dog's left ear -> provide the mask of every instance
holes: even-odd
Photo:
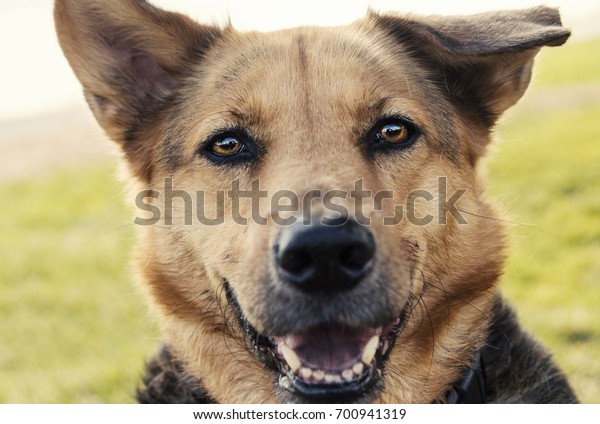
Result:
[[[468,16],[444,17],[439,16],[417,17],[404,17],[371,13],[370,18],[376,28],[391,36],[413,57],[428,68],[433,78],[449,95],[463,113],[468,113],[470,118],[479,118],[484,125],[491,127],[502,113],[520,99],[529,84],[534,57],[541,46],[559,46],[566,42],[571,32],[562,27],[560,16],[556,9],[540,6],[532,9],[484,13]]]

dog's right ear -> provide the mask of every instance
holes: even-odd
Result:
[[[97,120],[111,138],[121,146],[131,164],[143,169],[139,156],[149,149],[136,136],[137,130],[163,108],[180,86],[186,69],[203,55],[223,31],[219,28],[202,25],[182,15],[161,10],[142,0],[56,0],[54,13],[58,39],[66,57],[83,87],[85,97]],[[140,168],[137,175],[143,177],[143,172]]]

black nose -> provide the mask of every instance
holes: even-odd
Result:
[[[286,227],[280,232],[275,248],[276,268],[281,279],[308,293],[329,293],[349,290],[356,286],[370,271],[374,262],[375,250],[375,242],[369,229],[354,220],[346,218],[339,219],[305,225],[301,223]]]

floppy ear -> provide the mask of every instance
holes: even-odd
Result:
[[[377,28],[389,34],[419,61],[427,66],[435,80],[459,107],[473,118],[479,118],[484,125],[492,126],[501,114],[520,99],[529,84],[534,57],[541,46],[559,46],[566,42],[571,32],[562,27],[559,13],[556,9],[540,6],[531,9],[485,13],[467,16],[443,17],[439,16],[419,17],[405,17],[371,14]]]
[[[111,138],[120,144],[130,162],[134,164],[141,159],[135,155],[143,155],[148,149],[136,135],[139,129],[162,109],[178,90],[187,69],[202,56],[221,32],[218,28],[201,25],[182,15],[157,9],[143,0],[56,0],[54,13],[58,39],[66,57],[83,87],[86,99],[97,120]]]

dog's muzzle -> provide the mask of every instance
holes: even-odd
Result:
[[[228,300],[237,309],[242,324],[248,335],[259,358],[271,369],[277,373],[279,387],[297,396],[300,401],[317,402],[350,402],[359,401],[370,394],[381,380],[384,362],[392,348],[399,326],[400,318],[377,326],[353,327],[342,321],[312,323],[305,328],[288,334],[278,335],[259,334],[245,318],[231,288],[227,285]],[[348,294],[371,275],[375,260],[376,244],[370,229],[351,219],[337,219],[308,224],[300,224],[282,228],[274,244],[273,260],[279,283],[290,286],[300,296],[313,296],[317,299],[330,298],[334,303],[337,295]],[[298,320],[304,319],[299,313]]]

